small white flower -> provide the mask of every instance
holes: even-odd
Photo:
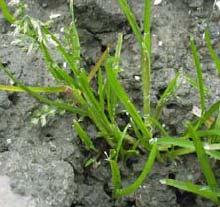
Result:
[[[53,19],[60,17],[62,15],[58,13],[56,14],[51,13],[50,17],[48,18]]]
[[[12,6],[20,3],[20,0],[11,0],[8,4]]]
[[[159,45],[161,47],[163,44],[162,40],[161,42],[160,40],[158,43],[158,47]]]
[[[206,150],[210,150],[211,149],[210,145],[206,143],[205,145],[204,143],[204,147]]]
[[[160,180],[161,185],[162,184],[166,184],[166,180],[164,179],[165,180]]]
[[[104,151],[104,156],[105,154],[106,158],[105,160],[108,161],[110,160],[110,158],[106,151]]]
[[[162,3],[162,0],[155,0],[154,3],[154,5],[158,5]]]
[[[67,68],[67,63],[65,62],[63,62],[63,67],[66,68]]]
[[[141,77],[140,79],[140,76],[135,75],[134,78],[136,81],[140,81]]]
[[[57,42],[53,40],[49,35],[48,37],[48,42],[52,45],[56,47],[58,46]]]
[[[11,144],[12,142],[12,140],[11,139],[7,139],[7,144]]]
[[[11,78],[9,82],[11,84],[9,85],[14,85],[14,82]]]
[[[35,125],[37,125],[39,121],[40,120],[36,118],[32,118],[31,123]]]
[[[192,113],[194,115],[198,117],[201,117],[202,114],[202,110],[196,106],[193,106]]]
[[[158,139],[159,138],[153,138],[149,140],[149,144],[152,144],[157,143]]]

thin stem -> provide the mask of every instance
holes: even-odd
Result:
[[[141,53],[142,57],[141,58],[142,76],[142,80],[143,88],[142,87],[143,93],[143,108],[145,120],[146,123],[147,121],[147,120],[150,115],[151,109],[150,104],[151,84],[151,34],[150,30],[151,22],[151,0],[145,0],[144,17],[144,35],[142,44]]]

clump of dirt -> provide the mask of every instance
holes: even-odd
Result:
[[[46,207],[86,207],[90,206],[111,207],[132,207],[161,206],[174,207],[178,206],[211,207],[213,204],[194,195],[161,185],[158,180],[165,177],[176,178],[183,180],[191,179],[199,183],[202,178],[200,171],[194,156],[188,156],[176,161],[171,162],[166,165],[156,164],[152,173],[149,178],[135,194],[116,201],[111,198],[111,175],[107,161],[101,160],[98,167],[84,168],[84,162],[88,158],[82,146],[78,144],[76,135],[71,127],[72,117],[67,115],[53,118],[45,127],[35,126],[30,122],[33,111],[40,106],[37,102],[25,94],[10,94],[0,91],[0,176],[6,176],[10,177],[11,190],[16,194],[31,199],[27,206]],[[202,57],[203,68],[211,103],[220,98],[220,92],[218,88],[220,81],[216,75],[213,63],[208,55],[203,39],[204,30],[208,24],[216,49],[219,43],[220,29],[220,12],[217,8],[213,8],[214,0],[202,1],[204,0],[183,1],[163,0],[161,4],[153,6],[152,19],[153,74],[152,97],[152,105],[155,105],[162,92],[166,89],[168,82],[174,76],[176,71],[180,71],[194,75],[193,63],[189,46],[189,34],[194,34]],[[139,51],[133,35],[115,0],[104,1],[96,0],[75,0],[75,8],[78,28],[83,49],[84,66],[88,68],[94,64],[107,44],[115,44],[118,32],[124,32],[124,41],[122,55],[122,65],[124,69],[121,78],[126,88],[136,104],[141,107],[141,84],[135,76],[140,76]],[[35,51],[28,55],[21,46],[12,45],[13,36],[9,33],[12,29],[5,21],[0,13],[0,57],[4,64],[9,66],[15,75],[30,85],[42,84],[46,85],[52,81],[45,68],[41,55]],[[191,110],[194,105],[198,105],[198,93],[186,82],[182,80],[182,84],[163,112],[162,120],[174,135],[183,130],[184,120],[192,118]],[[55,21],[55,29],[58,33],[70,20],[67,1],[63,0],[31,0],[26,1],[29,7],[28,11],[32,16],[45,20],[54,12],[62,15]],[[122,170],[124,184],[126,185],[133,180],[140,172],[146,157],[141,157],[140,159],[130,163],[128,167],[124,166]],[[137,16],[140,21],[143,7],[143,0],[133,1],[129,0]],[[0,83],[9,83],[8,79],[0,72]]]

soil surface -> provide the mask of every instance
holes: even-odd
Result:
[[[69,115],[58,115],[48,121],[46,126],[33,125],[31,121],[33,114],[41,105],[29,96],[24,94],[0,92],[0,207],[95,207],[182,207],[186,206],[195,207],[214,207],[215,205],[194,195],[161,185],[159,180],[163,178],[176,178],[180,180],[192,180],[197,183],[203,182],[203,178],[196,160],[193,155],[163,164],[156,164],[150,176],[139,190],[134,194],[116,201],[111,198],[111,175],[107,161],[101,159],[98,167],[85,168],[84,163],[87,158],[87,154],[84,150],[71,126],[73,117]],[[153,76],[152,97],[152,106],[166,88],[168,83],[174,76],[176,71],[190,74],[195,77],[192,58],[189,46],[189,38],[190,34],[194,35],[201,54],[204,72],[204,76],[206,80],[209,98],[209,104],[219,99],[220,95],[220,81],[216,75],[214,65],[210,59],[203,38],[205,27],[209,26],[214,45],[219,53],[220,23],[220,10],[214,6],[214,0],[163,0],[161,4],[153,6],[152,19]],[[122,63],[124,70],[121,75],[124,84],[137,106],[141,106],[141,85],[136,76],[140,76],[139,61],[139,50],[131,31],[115,0],[74,0],[78,28],[83,49],[83,56],[85,67],[90,68],[96,61],[107,44],[115,45],[118,33],[123,31],[124,39],[122,58]],[[30,85],[47,85],[51,82],[51,78],[47,73],[41,55],[35,51],[28,54],[22,45],[12,44],[14,37],[10,31],[14,31],[3,19],[0,13],[0,57],[4,64],[11,68],[12,72],[18,77]],[[183,130],[185,122],[193,117],[191,111],[193,106],[198,106],[198,92],[189,85],[186,81],[182,80],[181,86],[174,97],[169,102],[163,113],[163,121],[168,129],[175,135]],[[67,0],[26,0],[29,15],[45,20],[52,14],[62,14],[55,21],[55,31],[61,33],[64,26],[70,22]],[[140,172],[147,156],[143,156],[123,167],[122,173],[125,186],[131,183]],[[143,0],[128,1],[133,8],[140,21],[143,7]],[[0,71],[0,83],[9,83],[8,79]],[[96,134],[93,126],[88,126],[89,133],[95,138]]]

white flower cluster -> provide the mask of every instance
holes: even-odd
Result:
[[[9,5],[14,6],[12,5],[16,5],[20,3],[20,0],[10,0]]]

